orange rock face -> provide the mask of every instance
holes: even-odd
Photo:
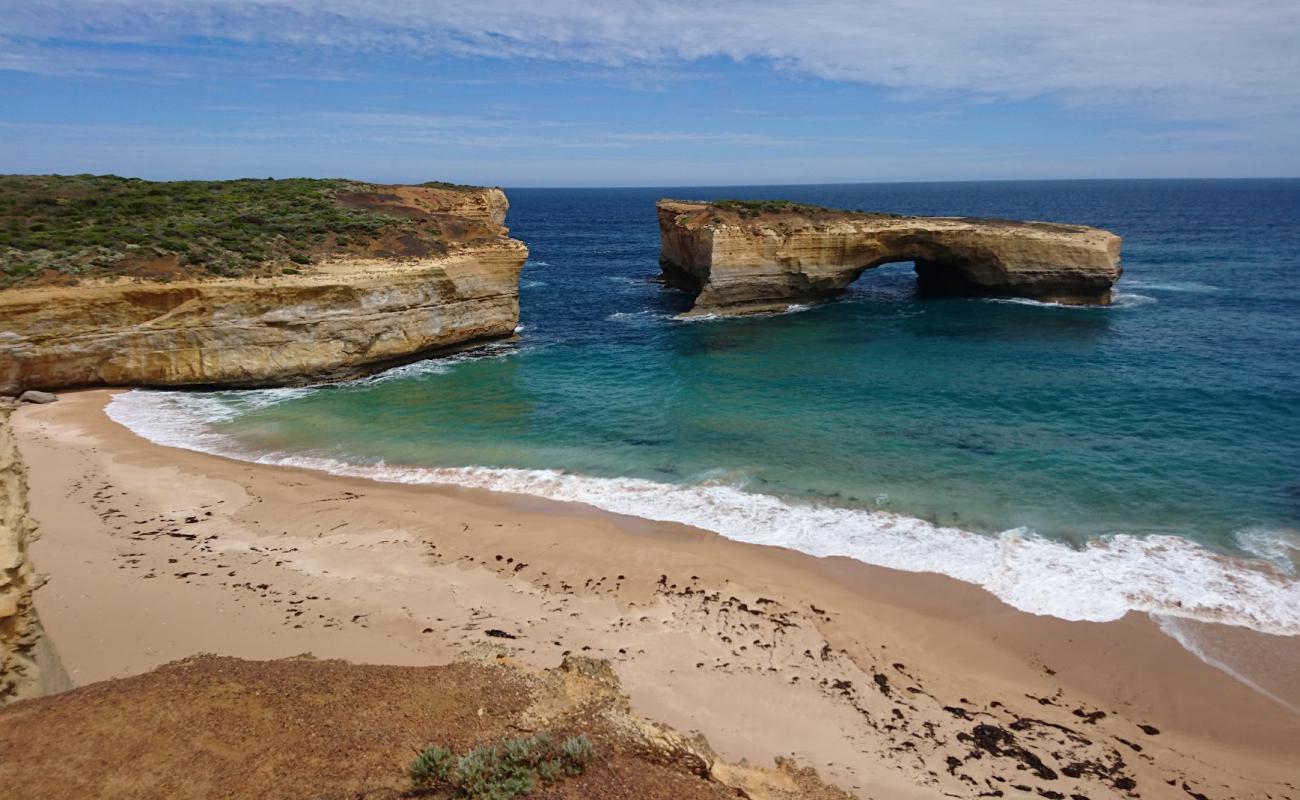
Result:
[[[447,195],[414,187],[393,187],[413,190],[417,196],[367,196],[365,202],[398,204],[439,214],[439,226],[461,223],[474,237],[455,242],[447,252],[418,255],[346,255],[293,274],[262,277],[196,279],[161,283],[124,279],[71,286],[19,288],[0,291],[0,394],[15,394],[26,389],[51,389],[107,385],[183,386],[188,385],[260,386],[289,384],[343,377],[445,350],[512,335],[518,322],[518,274],[528,254],[525,245],[508,237],[503,224],[507,202],[499,188],[456,192],[454,205],[444,202]]]
[[[793,304],[832,299],[868,269],[890,262],[915,262],[919,288],[925,293],[1014,297],[1069,304],[1109,304],[1112,285],[1120,278],[1120,237],[1105,230],[1077,225],[945,217],[913,217],[828,210],[790,204],[751,208],[738,204],[714,204],[661,200],[657,206],[661,237],[661,266],[665,281],[698,294],[690,314],[740,314],[783,310]]]

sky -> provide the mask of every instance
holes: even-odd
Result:
[[[389,182],[440,180],[509,186],[660,186],[1003,179],[1300,176],[1300,0],[768,0],[693,2],[569,0],[0,0],[0,173],[112,173],[153,179],[332,176]]]

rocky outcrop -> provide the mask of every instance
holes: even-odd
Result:
[[[1120,276],[1120,237],[1105,230],[1077,225],[948,217],[915,217],[830,210],[790,203],[723,201],[715,204],[662,200],[657,204],[662,246],[660,260],[664,281],[698,295],[689,314],[738,314],[784,310],[793,304],[828,300],[842,291],[866,270],[891,262],[914,262],[920,291],[929,294],[1016,297],[1069,304],[1109,304],[1112,286]]]
[[[39,582],[27,554],[28,546],[37,526],[28,514],[26,476],[8,423],[12,406],[0,399],[0,705],[16,700],[66,688],[66,678],[37,618],[32,595]]]
[[[339,197],[342,202],[402,218],[433,231],[434,237],[394,235],[371,243],[366,251],[324,258],[320,263],[254,277],[196,278],[156,282],[125,278],[66,286],[21,287],[0,291],[0,393],[104,385],[192,386],[268,386],[342,378],[491,339],[512,336],[518,322],[518,276],[528,250],[502,227],[508,202],[500,189],[442,191],[421,187],[389,187],[386,193]]]

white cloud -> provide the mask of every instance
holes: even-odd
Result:
[[[792,74],[875,85],[902,92],[1010,99],[1050,96],[1065,104],[1118,104],[1147,107],[1163,117],[1222,118],[1233,115],[1295,115],[1300,109],[1300,3],[1295,0],[835,0],[682,3],[678,0],[476,0],[472,2],[430,2],[426,0],[42,0],[0,0],[0,54],[0,67],[42,62],[23,50],[50,41],[170,43],[192,36],[310,50],[371,51],[560,60],[640,70],[716,57],[764,61]]]

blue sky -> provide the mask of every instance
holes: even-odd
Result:
[[[514,186],[610,186],[1044,178],[1300,176],[1300,3],[1295,0],[1070,0],[856,0],[715,3],[483,0],[474,3],[384,0],[0,0],[0,172],[110,172],[156,179],[255,176],[343,176],[393,182],[435,179]]]

